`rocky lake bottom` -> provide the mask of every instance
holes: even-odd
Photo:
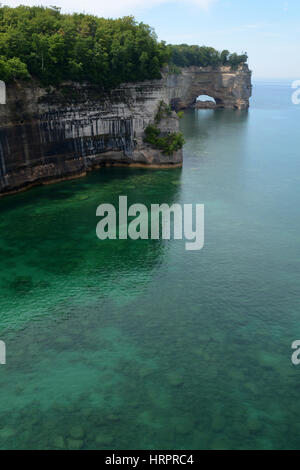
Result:
[[[299,449],[300,411],[298,400],[300,369],[291,363],[291,343],[300,337],[299,263],[300,259],[299,234],[300,172],[298,127],[300,106],[292,105],[290,84],[259,83],[255,85],[250,111],[210,110],[189,110],[180,123],[186,139],[183,170],[103,169],[76,180],[38,188],[0,200],[0,339],[6,342],[7,364],[0,366],[0,449]],[[183,241],[139,240],[99,240],[96,236],[96,207],[105,202],[117,205],[119,195],[127,195],[129,204],[176,203],[205,204],[205,246],[200,252],[186,252]]]

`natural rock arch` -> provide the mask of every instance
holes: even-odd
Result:
[[[211,67],[189,67],[181,69],[181,73],[177,75],[169,75],[167,78],[167,84],[169,92],[169,97],[172,107],[176,110],[184,109],[195,104],[197,97],[201,95],[207,95],[215,98],[217,108],[245,109],[249,107],[249,100],[252,91],[251,80],[251,73],[246,65],[240,65],[236,71],[227,66],[215,68]]]

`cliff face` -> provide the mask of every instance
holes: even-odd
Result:
[[[170,156],[164,155],[143,142],[144,129],[153,121],[160,102],[171,103],[175,109],[190,106],[199,94],[210,94],[226,107],[248,107],[251,91],[250,72],[246,66],[235,72],[220,69],[216,70],[191,67],[184,70],[178,75],[164,74],[162,79],[140,83],[126,84],[108,93],[102,93],[96,86],[65,83],[59,90],[51,89],[45,90],[36,83],[17,83],[7,87],[7,99],[5,105],[0,105],[0,195],[21,190],[33,185],[66,179],[86,174],[89,170],[106,165],[127,165],[161,167],[174,167],[182,165],[182,150]],[[163,132],[178,132],[179,126],[177,115],[173,113],[168,119],[164,119],[161,128]]]
[[[169,92],[169,97],[175,109],[183,109],[188,107],[195,103],[197,97],[201,95],[207,95],[213,97],[216,102],[216,108],[244,109],[249,107],[249,101],[252,92],[251,77],[251,73],[247,65],[240,65],[236,71],[227,66],[219,67],[216,70],[211,67],[190,67],[182,69],[180,74],[176,75],[172,75],[167,78],[167,85]]]

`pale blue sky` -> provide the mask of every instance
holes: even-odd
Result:
[[[104,16],[116,17],[128,14],[134,15],[137,19],[153,26],[160,38],[172,43],[183,43],[213,46],[218,49],[227,49],[238,52],[248,51],[249,57],[249,63],[255,78],[289,78],[300,79],[300,0],[145,0],[108,0],[104,2],[100,0],[39,0],[3,0],[4,4],[15,6],[21,3],[29,5],[35,4],[54,5],[61,6],[64,11],[84,11]]]

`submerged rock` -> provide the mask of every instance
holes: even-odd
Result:
[[[75,426],[71,428],[70,433],[71,438],[76,439],[81,439],[84,435],[84,431],[82,427],[80,426]]]
[[[192,416],[185,416],[181,417],[179,416],[173,419],[173,427],[176,433],[179,434],[183,435],[192,434],[194,430],[195,426],[194,425],[194,420]]]
[[[83,440],[75,439],[68,439],[68,449],[71,450],[80,450],[83,446]]]
[[[104,447],[113,443],[114,439],[113,436],[100,434],[98,436],[97,434],[95,441],[98,446],[99,444],[99,447],[104,446]]]
[[[2,440],[6,440],[12,438],[16,433],[14,429],[10,427],[4,427],[0,429],[0,439]]]
[[[261,421],[259,419],[255,418],[249,418],[247,422],[247,427],[250,432],[254,434],[258,433],[262,429],[263,425]]]
[[[180,374],[175,372],[170,372],[172,373],[167,374],[167,379],[169,384],[173,386],[179,386],[183,384],[184,382],[183,378]]]
[[[57,449],[65,449],[66,445],[65,447],[65,442],[63,437],[61,436],[56,436],[53,440],[53,447]]]

